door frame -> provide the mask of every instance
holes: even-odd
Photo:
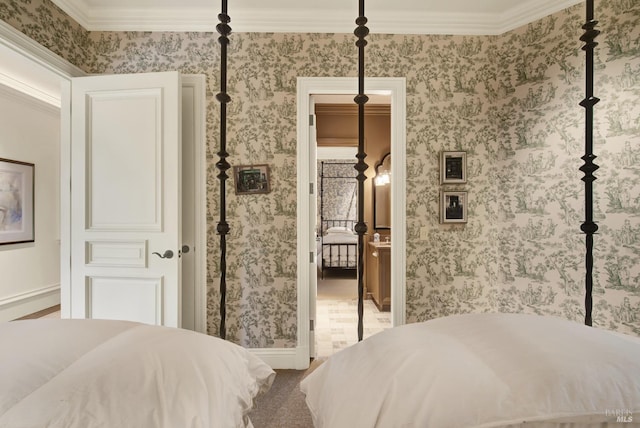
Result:
[[[42,46],[5,22],[0,20],[0,43],[31,61],[44,67],[59,78],[61,86],[60,107],[60,223],[59,227],[60,249],[60,302],[70,299],[68,288],[63,286],[70,283],[70,264],[71,256],[69,235],[71,226],[70,219],[70,154],[68,154],[70,137],[70,105],[66,105],[70,99],[70,78],[75,77],[86,76],[85,72],[56,54]],[[69,93],[67,97],[61,96],[65,92]],[[64,318],[64,312],[60,313]]]
[[[316,242],[310,242],[310,216],[309,197],[311,178],[307,166],[310,161],[309,120],[311,95],[330,94],[350,94],[357,95],[357,77],[297,77],[297,84],[297,217],[297,300],[298,308],[297,315],[298,329],[296,360],[296,368],[301,369],[309,367],[310,349],[310,292],[309,288],[310,274],[315,274],[316,258],[309,255],[316,252]],[[392,327],[403,325],[406,321],[406,135],[406,79],[402,77],[365,78],[365,93],[391,95],[391,153],[393,177],[391,184],[392,202],[391,279],[391,315]]]
[[[193,144],[194,158],[193,172],[194,186],[194,205],[191,213],[194,224],[193,248],[189,249],[193,252],[194,262],[194,330],[206,334],[207,330],[206,309],[207,305],[206,296],[206,266],[207,244],[206,235],[207,231],[206,216],[206,149],[206,77],[202,74],[181,74],[182,88],[189,87],[194,88],[193,108],[194,112],[193,123],[194,140]],[[182,121],[182,127],[186,126]],[[185,221],[184,215],[181,221]],[[183,243],[185,238],[183,231]]]

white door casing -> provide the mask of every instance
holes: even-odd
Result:
[[[181,75],[182,85],[182,245],[188,247],[187,252],[182,254],[182,328],[206,333],[206,263],[206,204],[204,200],[206,193],[206,179],[205,132],[206,120],[205,89],[206,83],[204,75]]]
[[[181,242],[181,178],[180,173],[181,151],[180,136],[181,99],[180,76],[178,71],[132,75],[95,76],[72,79],[71,88],[71,251],[70,318],[126,319],[146,323],[179,327],[181,323],[181,266],[179,254]]]
[[[310,358],[315,358],[316,354],[315,340],[315,332],[317,328],[316,304],[317,296],[317,270],[318,264],[322,262],[316,258],[322,255],[318,253],[317,240],[317,206],[318,194],[317,171],[317,157],[316,153],[317,143],[315,104],[313,96],[310,96],[309,105],[310,112],[309,117],[309,172],[310,176],[309,195],[309,221],[311,226],[308,232],[309,234],[310,273],[309,278],[309,313],[310,325],[309,348]]]

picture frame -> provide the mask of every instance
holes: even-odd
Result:
[[[270,180],[269,165],[265,164],[261,164],[259,165],[244,165],[234,166],[235,190],[237,195],[258,194],[265,194],[270,192]]]
[[[35,164],[0,158],[0,245],[35,242],[34,228],[34,192]]]
[[[464,191],[445,191],[447,190],[441,192],[440,205],[440,215],[441,223],[445,224],[448,223],[467,223],[468,196],[468,192]]]
[[[440,158],[441,184],[458,184],[467,182],[467,153],[463,151],[442,151]]]

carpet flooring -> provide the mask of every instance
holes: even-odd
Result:
[[[270,391],[256,399],[254,409],[250,412],[249,417],[255,428],[313,428],[312,418],[305,401],[305,397],[300,390],[299,385],[304,378],[321,364],[323,360],[313,360],[307,370],[276,370],[276,377]]]

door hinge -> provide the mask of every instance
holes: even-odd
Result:
[[[314,252],[312,251],[309,253],[310,257],[310,261],[308,262],[313,263],[314,263]]]
[[[314,193],[314,183],[309,183],[309,191],[310,195],[313,195]]]
[[[311,114],[309,116],[309,126],[314,126],[314,116],[315,115]]]
[[[310,331],[314,331],[314,320],[310,320]]]

